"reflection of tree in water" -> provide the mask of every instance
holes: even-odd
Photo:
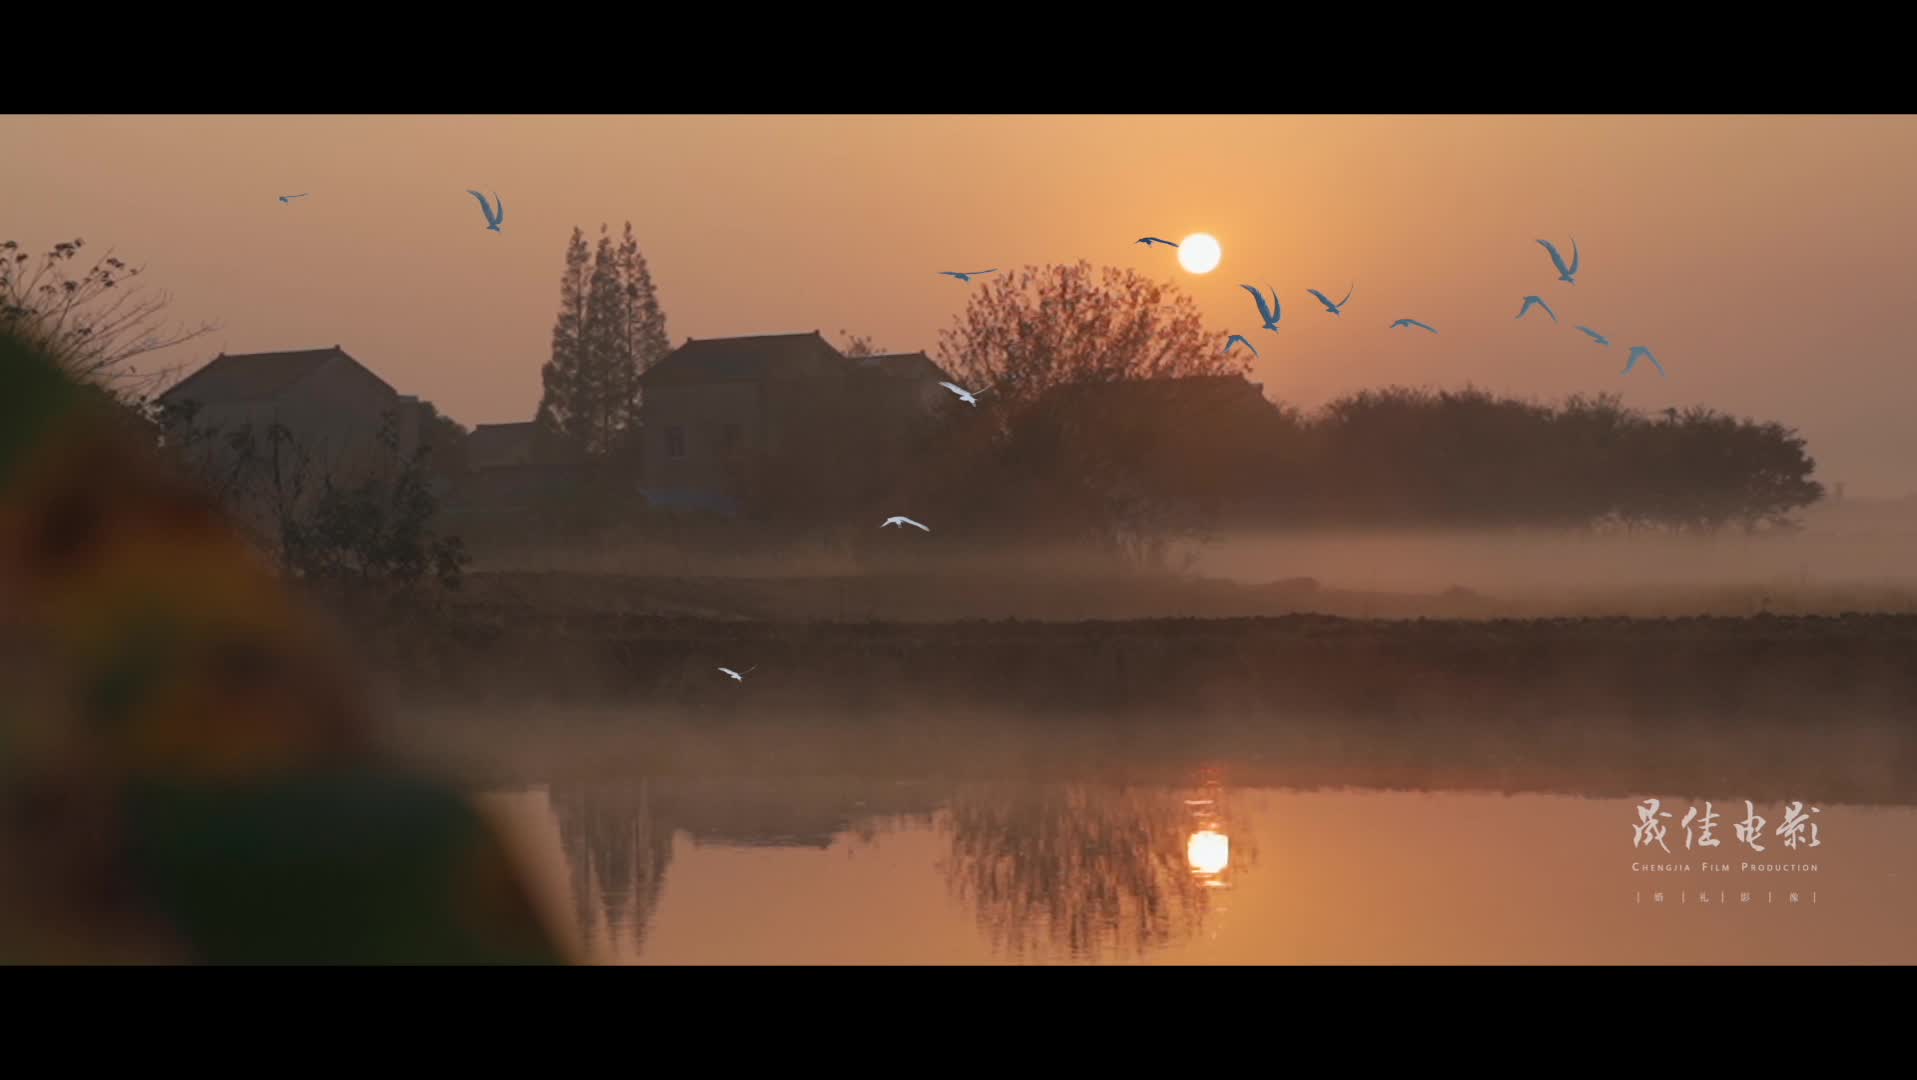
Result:
[[[674,825],[658,812],[654,795],[647,780],[638,780],[552,787],[550,797],[570,875],[575,916],[589,950],[594,946],[602,916],[607,936],[615,944],[629,934],[634,953],[642,949],[651,916],[656,909],[672,853]]]
[[[1048,952],[1086,960],[1113,952],[1122,959],[1181,943],[1196,934],[1221,892],[1191,871],[1187,845],[1194,831],[1216,821],[1230,837],[1232,871],[1241,871],[1256,858],[1249,836],[1230,822],[1217,789],[1127,788],[1083,785],[981,784],[962,787],[954,794],[944,826],[951,834],[950,857],[941,865],[955,894],[974,908],[978,922],[997,950],[1016,957]],[[1216,800],[1200,814],[1184,800],[1200,797]]]
[[[884,833],[931,825],[939,793],[925,785],[828,778],[656,778],[552,785],[549,795],[569,871],[576,923],[590,952],[604,945],[639,954],[662,891],[676,833],[685,832],[696,847],[829,849],[839,840],[870,848]]]

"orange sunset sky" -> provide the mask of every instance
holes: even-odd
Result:
[[[632,222],[660,293],[672,339],[847,328],[894,350],[932,351],[972,288],[936,272],[1087,259],[1175,280],[1199,302],[1213,331],[1249,333],[1263,354],[1252,372],[1270,397],[1310,408],[1341,392],[1384,384],[1464,385],[1541,398],[1613,390],[1643,410],[1699,404],[1795,425],[1808,438],[1820,479],[1860,496],[1917,492],[1917,378],[1905,317],[1917,279],[1917,117],[919,116],[844,116],[12,116],[0,118],[0,235],[36,252],[73,235],[148,267],[149,286],[171,291],[177,320],[218,322],[222,329],[165,357],[194,366],[215,354],[341,345],[404,393],[419,394],[464,424],[530,419],[548,354],[564,245],[572,227]],[[1185,273],[1170,250],[1133,245],[1140,235],[1180,238],[1200,230],[1220,238],[1224,262],[1207,276]],[[1264,334],[1240,282],[1275,286],[1285,304],[1282,334]],[[1576,286],[1558,282],[1538,237],[1568,248],[1574,236],[1584,257]],[[502,233],[489,232],[468,187],[500,194],[507,212]],[[1629,345],[1648,345],[1666,366],[1619,377]],[[1543,295],[1564,321],[1513,318],[1527,293]],[[1357,284],[1343,318],[1327,315],[1304,289],[1340,296]],[[1419,318],[1442,331],[1386,330],[1399,317]],[[1602,349],[1570,329],[1581,322],[1612,338]]]

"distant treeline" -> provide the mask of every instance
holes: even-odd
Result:
[[[1789,513],[1822,497],[1802,438],[1781,424],[1739,419],[1702,407],[1650,416],[1624,407],[1616,396],[1572,397],[1554,405],[1497,397],[1483,391],[1368,390],[1343,397],[1308,415],[1270,402],[1236,375],[1067,386],[994,412],[961,408],[930,434],[914,462],[901,462],[883,504],[937,510],[949,533],[1059,539],[1068,534],[1150,545],[1223,525],[1248,523],[1659,528],[1689,531],[1790,528]]]
[[[1572,396],[1556,406],[1503,398],[1476,390],[1438,392],[1395,388],[1340,397],[1306,420],[1287,413],[1275,486],[1291,511],[1315,518],[1363,522],[1422,522],[1469,525],[1534,524],[1572,526],[1604,525],[1712,530],[1727,526],[1774,527],[1824,494],[1802,438],[1779,423],[1737,418],[1701,406],[1649,415],[1623,407],[1617,395]]]
[[[1133,563],[1158,564],[1176,543],[1231,526],[1532,527],[1710,532],[1731,528],[1757,532],[1795,528],[1790,514],[1822,497],[1803,438],[1782,424],[1739,418],[1701,407],[1648,414],[1624,407],[1614,394],[1544,405],[1476,390],[1440,391],[1396,387],[1348,394],[1309,414],[1271,401],[1237,374],[1159,379],[1064,383],[1032,397],[945,403],[938,417],[883,454],[872,453],[855,424],[821,425],[813,436],[780,452],[748,479],[744,520],[676,521],[664,535],[691,537],[705,550],[795,536],[839,536],[878,560],[979,552],[997,544],[1090,546]],[[505,533],[598,528],[653,518],[614,471],[608,481],[542,502],[534,524],[499,522]],[[933,527],[904,544],[874,526],[894,513],[911,516]]]

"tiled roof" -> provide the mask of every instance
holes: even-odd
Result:
[[[947,381],[951,377],[923,352],[887,354],[850,358],[854,371],[896,378],[915,378]]]
[[[273,400],[336,357],[358,364],[336,344],[332,348],[252,354],[222,354],[161,395],[162,401],[196,400],[204,403]],[[390,392],[398,393],[380,379]]]
[[[643,385],[654,385],[758,380],[756,379],[844,375],[848,370],[846,358],[817,331],[803,334],[780,334],[689,341],[660,360],[640,378]]]

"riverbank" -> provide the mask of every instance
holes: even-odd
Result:
[[[1917,588],[1891,583],[1759,583],[1680,586],[1664,584],[1488,588],[1449,585],[1424,591],[1346,588],[1305,576],[1252,584],[1219,578],[1166,574],[1115,576],[1091,574],[830,574],[774,577],[641,576],[600,573],[497,571],[471,574],[453,602],[465,611],[500,615],[622,614],[748,620],[940,622],[968,619],[1018,619],[1056,621],[1250,617],[1309,614],[1359,619],[1450,619],[1798,615],[1917,614]]]
[[[1746,723],[1815,723],[1834,714],[1908,717],[1917,699],[1917,616],[1483,620],[1361,620],[1312,615],[1083,621],[973,620],[942,622],[747,620],[452,605],[437,613],[353,631],[365,658],[397,697],[412,704],[588,703],[680,707],[716,714],[820,712],[848,716],[890,716],[976,709],[1035,715],[1282,715],[1293,711],[1333,713],[1388,724],[1461,716],[1481,722],[1540,715],[1601,714],[1625,724],[1693,711]],[[736,683],[718,668],[750,672]]]
[[[394,719],[395,748],[484,791],[630,782],[634,777],[751,789],[815,785],[859,787],[977,782],[1253,787],[1568,795],[1610,799],[1656,797],[1775,803],[1814,797],[1820,804],[1917,805],[1917,726],[1859,715],[1806,717],[1798,724],[1751,724],[1734,717],[1681,714],[1639,723],[1600,713],[1532,716],[1513,723],[1463,717],[1446,724],[1378,724],[1327,713],[1227,717],[1189,714],[1106,718],[1100,725],[1056,725],[1028,715],[957,710],[890,717],[802,713],[724,718],[683,709],[506,705],[413,707]]]

